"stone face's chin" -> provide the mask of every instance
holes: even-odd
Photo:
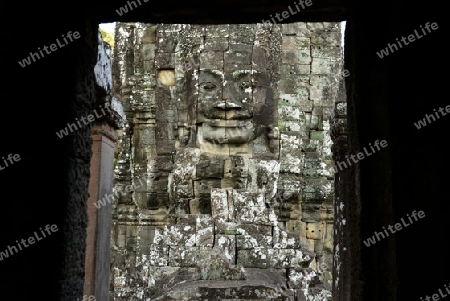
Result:
[[[240,144],[247,143],[253,139],[254,133],[254,128],[252,122],[247,120],[217,120],[215,121],[209,121],[203,123],[203,139],[211,143],[216,144]]]

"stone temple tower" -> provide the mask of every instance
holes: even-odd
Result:
[[[194,25],[166,24],[117,23],[113,64],[114,95],[122,102],[126,117],[117,153],[113,209],[111,280],[110,300],[331,300],[333,252],[333,188],[334,176],[330,132],[330,115],[338,99],[342,70],[341,23],[323,23]]]

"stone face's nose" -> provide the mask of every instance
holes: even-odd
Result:
[[[238,83],[237,83],[233,81],[225,81],[222,92],[222,100],[227,102],[228,103],[239,103],[239,99],[243,98],[243,94],[239,87]]]

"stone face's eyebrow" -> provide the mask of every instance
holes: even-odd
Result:
[[[234,71],[232,74],[234,80],[237,80],[241,78],[246,75],[255,74],[259,72],[255,70],[236,70],[238,71]]]
[[[213,76],[223,81],[224,79],[224,73],[222,71],[213,69],[204,69],[199,71],[201,77],[202,74],[203,76],[208,75]]]
[[[199,73],[199,84],[213,80],[215,80],[219,82],[223,82],[223,73],[222,75],[219,70],[219,72],[214,72],[217,70],[201,70]]]

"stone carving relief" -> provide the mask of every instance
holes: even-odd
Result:
[[[311,35],[319,28],[305,23],[296,27],[267,24],[197,25],[163,25],[119,23],[121,29],[115,54],[117,62],[116,90],[128,111],[116,179],[116,187],[136,183],[146,183],[131,191],[132,198],[120,198],[115,205],[113,219],[115,227],[112,235],[115,272],[112,281],[114,289],[111,293],[112,300],[205,300],[214,294],[222,299],[283,300],[331,300],[327,278],[323,276],[323,267],[331,266],[331,254],[323,255],[330,247],[332,213],[331,176],[326,168],[333,162],[323,149],[328,147],[323,138],[327,125],[327,103],[333,107],[333,86],[324,87],[330,98],[315,104],[309,98],[321,85],[313,86],[311,69],[315,63],[302,54],[311,52],[311,45],[305,43],[304,33]],[[327,81],[340,74],[339,64],[331,63]],[[138,282],[134,282],[128,271],[129,267],[139,269]],[[318,55],[320,70],[328,62]],[[329,23],[332,35],[340,29]],[[291,31],[295,31],[298,39],[293,41]],[[305,71],[299,71],[298,63]]]

